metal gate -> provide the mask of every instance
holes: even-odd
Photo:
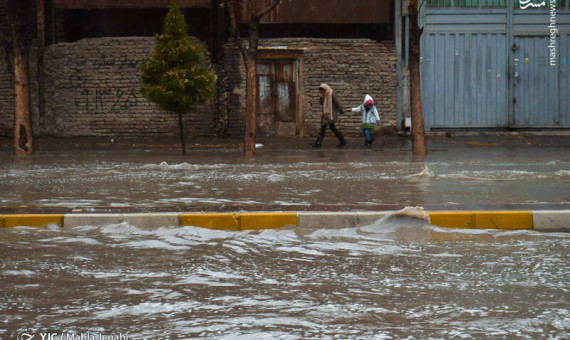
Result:
[[[511,126],[519,128],[542,127],[552,127],[561,126],[559,100],[560,96],[559,77],[559,64],[550,65],[548,51],[544,46],[548,46],[549,37],[515,37],[513,46],[514,54],[513,62],[514,70],[513,84],[514,90],[513,104],[514,108],[514,119]]]
[[[549,25],[549,7],[521,9],[518,3],[499,0],[427,0],[428,8],[423,10],[422,23],[425,29],[422,36],[421,57],[422,105],[426,129],[449,128],[547,128],[570,127],[570,107],[569,102],[570,84],[567,60],[570,56],[570,9],[567,0],[559,0],[555,19],[556,51],[555,62],[551,65]]]
[[[506,52],[504,48],[496,48],[506,44],[506,35],[494,34],[481,34],[457,33],[455,34],[427,34],[422,51],[422,103],[425,125],[430,128],[457,128],[505,126],[508,122],[508,114],[506,97],[508,90],[506,78]]]

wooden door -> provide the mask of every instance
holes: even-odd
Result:
[[[257,76],[257,131],[260,136],[294,136],[296,129],[295,123],[296,109],[296,72],[294,60],[265,60],[257,62],[256,68]]]

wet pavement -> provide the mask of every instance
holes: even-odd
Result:
[[[325,139],[322,149],[309,148],[311,139],[259,139],[256,157],[244,158],[238,140],[196,140],[188,142],[189,152],[184,157],[174,141],[143,141],[99,139],[39,139],[33,157],[12,157],[8,140],[0,144],[0,207],[2,213],[29,212],[91,212],[285,210],[317,210],[334,211],[357,210],[397,210],[406,206],[422,206],[432,210],[451,209],[568,209],[570,205],[570,137],[516,134],[479,134],[445,137],[429,137],[428,142],[428,156],[422,161],[412,160],[410,138],[392,135],[379,137],[372,148],[364,148],[362,139],[349,139],[349,146],[337,150],[334,138]]]

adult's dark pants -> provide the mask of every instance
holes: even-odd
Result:
[[[330,124],[321,125],[320,134],[319,132],[318,140],[319,144],[324,138],[326,129],[327,125],[328,125],[335,135],[339,140],[341,144],[346,144],[346,142],[341,132],[336,128],[334,123],[330,123]]]

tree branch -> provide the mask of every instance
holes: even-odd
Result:
[[[262,10],[253,16],[252,19],[258,22],[262,19],[261,18],[271,11],[278,5],[281,3],[281,0],[273,0],[273,2],[266,8]]]

